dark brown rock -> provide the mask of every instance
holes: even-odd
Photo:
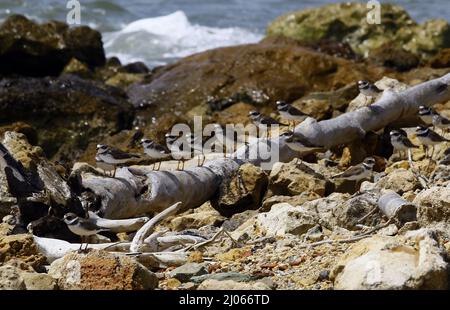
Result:
[[[87,64],[91,67],[102,66],[105,62],[105,55],[102,41],[100,33],[86,26],[76,27],[70,27],[65,23],[53,21],[47,23],[41,24],[36,23],[20,15],[13,15],[6,20],[0,27],[0,73],[8,74],[15,73],[32,76],[58,75],[72,58],[76,58],[82,62]]]
[[[246,210],[253,210],[258,209],[267,186],[267,175],[258,167],[248,164],[244,164],[239,169],[236,175],[232,177],[229,182],[223,182],[222,187],[220,191],[219,196],[211,201],[212,206],[221,214],[225,216],[231,216],[234,214],[242,212]]]
[[[146,107],[145,115],[159,115],[169,112],[182,116],[188,111],[200,104],[208,104],[212,110],[222,110],[238,102],[252,105],[258,108],[269,106],[272,112],[275,108],[275,101],[284,100],[291,102],[312,91],[328,91],[338,89],[363,78],[375,80],[382,75],[384,70],[319,53],[304,47],[294,40],[285,39],[281,43],[269,41],[259,43],[214,49],[187,57],[173,64],[155,70],[145,83],[135,84],[128,88],[128,94],[132,103],[137,107]]]
[[[369,56],[369,62],[395,69],[399,71],[406,71],[414,68],[418,66],[420,62],[420,58],[416,55],[401,48],[391,44],[388,45],[384,45],[372,51]]]
[[[72,159],[77,157],[87,146],[91,142],[98,142],[104,136],[109,135],[130,127],[134,113],[123,94],[116,89],[106,87],[95,82],[81,79],[75,76],[63,76],[59,78],[7,78],[0,81],[0,125],[21,121],[30,125],[37,131],[37,142],[44,150],[47,156],[62,160]]]
[[[430,64],[432,68],[446,68],[450,67],[450,48],[446,48],[448,49],[443,49],[434,57],[430,60]]]

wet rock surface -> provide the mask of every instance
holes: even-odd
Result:
[[[105,63],[105,55],[102,41],[100,33],[86,26],[71,28],[67,24],[55,21],[39,24],[24,17],[19,15],[12,15],[0,27],[0,73],[6,74],[17,73],[32,76],[37,76],[58,75],[64,67],[72,58],[76,58],[92,67],[101,66]]]
[[[448,48],[450,25],[444,20],[430,20],[420,25],[415,22],[402,7],[390,4],[382,4],[380,12],[382,23],[377,27],[373,27],[366,21],[367,11],[366,4],[350,3],[341,3],[328,5],[318,8],[313,8],[301,11],[288,13],[278,18],[268,26],[267,31],[268,36],[280,35],[311,43],[323,40],[346,41],[355,53],[367,57],[377,53],[377,48],[390,45],[399,50],[401,46],[407,53],[421,57],[426,57],[434,54],[441,48]],[[385,48],[383,64],[392,65],[398,69],[407,69],[418,64],[416,58],[409,60],[404,56],[400,59],[400,53],[395,51],[392,55],[404,64],[396,64],[395,59],[390,58]]]
[[[37,129],[37,142],[45,151],[47,156],[62,160],[70,160],[80,155],[91,141],[98,141],[99,137],[115,133],[130,127],[133,114],[130,104],[126,102],[125,98],[115,91],[89,81],[73,76],[64,76],[57,78],[5,78],[0,81],[0,125],[19,121],[27,123]]]

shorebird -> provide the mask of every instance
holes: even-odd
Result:
[[[295,133],[292,131],[287,131],[280,135],[280,138],[284,138],[285,143],[289,146],[288,147],[297,152],[305,152],[318,151],[324,149],[322,148],[324,147],[315,145],[309,141],[304,136],[299,133]]]
[[[280,123],[274,119],[270,117],[262,115],[262,114],[256,111],[251,111],[250,113],[249,111],[249,116],[252,121],[259,129],[267,131],[266,132],[266,138],[268,138],[270,133],[270,128],[275,125],[280,125]]]
[[[224,128],[219,124],[213,124],[214,130],[214,136],[216,140],[215,148],[214,152],[218,153],[219,149],[219,147],[222,148],[223,157],[225,158],[227,154],[227,146],[228,142],[234,146],[234,139],[233,141],[229,140],[225,132]]]
[[[394,148],[394,150],[399,151],[400,154],[403,150],[407,152],[410,148],[419,148],[419,147],[415,145],[409,140],[405,131],[400,129],[401,130],[394,130],[390,131],[390,137],[391,143]]]
[[[360,164],[353,166],[349,168],[345,171],[336,175],[332,176],[332,179],[340,179],[345,180],[356,181],[355,185],[355,189],[357,192],[359,183],[361,180],[369,178],[373,172],[373,168],[375,164],[375,159],[371,157],[368,157]]]
[[[364,80],[360,80],[359,82],[358,80],[358,88],[361,94],[363,94],[366,98],[366,102],[364,103],[367,103],[367,97],[372,97],[370,98],[376,97],[384,91],[380,89],[375,85],[369,82]]]
[[[284,101],[277,101],[276,103],[278,112],[282,118],[288,120],[289,122],[289,128],[291,124],[292,121],[295,128],[296,122],[302,123],[309,115],[306,114]]]
[[[204,163],[206,159],[206,158],[205,154],[204,156],[202,136],[197,136],[193,133],[189,134],[186,134],[186,138],[189,143],[190,143],[192,151],[193,151],[194,155],[198,155],[197,160],[197,166],[203,166]]]
[[[433,126],[438,128],[441,129],[441,130],[443,134],[447,133],[450,128],[450,120],[443,116],[438,113],[435,112],[435,113],[432,118],[432,122]]]
[[[184,169],[184,163],[192,157],[193,150],[192,149],[192,141],[188,141],[185,136],[184,138],[169,133],[165,135],[166,141],[167,146],[171,152],[173,158],[178,160],[177,170],[185,170]],[[180,163],[182,163],[182,168],[180,169]]]
[[[153,159],[158,160],[158,168],[155,170],[159,170],[161,166],[161,161],[165,159],[167,159],[171,157],[170,153],[164,146],[157,143],[152,140],[148,139],[142,139],[141,142],[142,145],[144,150],[144,153]],[[156,163],[153,164],[153,169],[155,169]]]
[[[430,158],[431,159],[434,153],[434,146],[443,142],[450,142],[450,140],[447,139],[441,136],[432,130],[426,127],[419,125],[416,129],[416,135],[423,146],[424,144],[425,150],[425,157],[427,157],[428,153],[428,146],[432,146],[432,152]]]
[[[63,219],[66,224],[71,232],[81,237],[81,242],[79,251],[81,250],[85,237],[93,235],[103,231],[109,231],[110,229],[103,227],[98,226],[93,220],[89,219],[85,219],[80,217],[73,213],[65,214]],[[85,250],[87,250],[88,244],[87,242]]]
[[[424,106],[420,106],[419,109],[418,114],[420,119],[428,126],[433,125],[433,116],[436,114],[432,108]]]
[[[97,147],[97,151],[96,158],[97,162],[102,162],[108,165],[112,165],[114,168],[113,177],[115,177],[117,166],[126,164],[130,162],[131,160],[140,158],[140,156],[135,154],[128,153],[116,148],[107,145],[99,144]]]
[[[109,173],[113,171],[114,171],[115,167],[114,165],[103,162],[97,154],[95,157],[96,162],[96,166],[101,169],[103,170],[104,175],[112,176],[113,175]]]

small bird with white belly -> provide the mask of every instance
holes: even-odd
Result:
[[[418,115],[421,120],[427,125],[429,126],[433,125],[433,116],[436,114],[432,108],[424,106],[420,106],[419,108]]]
[[[114,168],[113,177],[115,177],[117,166],[124,165],[128,163],[133,160],[139,159],[140,157],[139,155],[128,153],[113,147],[107,145],[99,144],[97,147],[97,151],[96,158],[97,162],[102,162],[108,165],[112,165]]]
[[[167,146],[171,153],[174,159],[178,160],[177,170],[182,170],[184,170],[184,163],[193,157],[192,140],[182,136],[182,137],[168,133],[165,136]],[[180,163],[182,163],[181,169],[180,168]]]
[[[158,168],[155,170],[159,170],[161,166],[161,161],[167,159],[169,159],[171,156],[170,152],[164,146],[159,144],[152,140],[143,138],[141,141],[141,145],[143,146],[144,152],[146,155],[153,159],[158,160]],[[156,163],[153,164],[153,169],[155,169]]]
[[[332,176],[332,179],[339,179],[343,180],[356,181],[355,186],[355,190],[359,189],[358,184],[359,186],[360,181],[371,177],[375,163],[375,159],[372,157],[368,157],[360,164],[353,166],[349,168],[345,171],[336,175]]]
[[[250,113],[249,111],[249,117],[256,126],[261,130],[266,131],[266,138],[268,138],[270,133],[271,127],[273,126],[277,126],[281,125],[279,122],[272,118],[271,117],[262,115],[260,112],[255,111],[251,111]]]
[[[432,123],[434,127],[441,129],[443,134],[447,132],[450,128],[450,120],[447,118],[438,113],[435,113],[432,118]]]
[[[407,151],[412,148],[419,148],[419,146],[415,145],[409,140],[405,131],[400,129],[401,130],[394,130],[390,131],[390,137],[391,143],[394,148],[395,151],[399,151],[400,153],[403,151]]]
[[[114,165],[106,163],[100,159],[100,158],[97,154],[95,157],[96,162],[96,166],[101,169],[103,170],[104,175],[112,176],[112,173],[110,172],[114,171],[115,167]]]
[[[425,148],[425,155],[427,158],[428,152],[428,147],[431,146],[432,148],[432,152],[430,157],[431,159],[434,153],[434,146],[441,143],[446,142],[450,142],[450,140],[447,139],[441,136],[429,128],[419,125],[416,129],[416,135],[418,139]]]
[[[206,159],[203,148],[203,144],[202,137],[193,133],[189,134],[186,134],[186,138],[189,143],[191,144],[191,148],[194,156],[197,156],[197,166],[203,166],[204,163]]]
[[[318,146],[314,144],[307,140],[304,136],[299,133],[295,133],[292,131],[287,131],[280,135],[280,138],[284,139],[285,142],[288,147],[297,152],[303,153],[323,150],[323,146]]]
[[[277,101],[276,103],[278,112],[282,118],[289,121],[290,126],[292,121],[294,128],[296,124],[296,122],[300,123],[304,121],[309,116],[293,106],[284,101]]]
[[[366,98],[366,104],[367,102],[367,97],[374,98],[376,97],[383,92],[383,90],[379,89],[376,85],[369,82],[365,80],[361,80],[359,81],[358,82],[358,88],[361,94],[363,94]]]
[[[79,251],[81,249],[86,236],[96,235],[98,232],[109,231],[110,229],[103,227],[97,225],[94,220],[90,219],[85,219],[80,217],[73,213],[65,214],[63,219],[66,224],[71,232],[81,237],[82,242],[81,242]],[[87,250],[88,244],[87,242],[85,250]]]

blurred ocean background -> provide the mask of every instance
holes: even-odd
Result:
[[[79,0],[82,6],[81,15],[81,22],[102,32],[105,46],[108,56],[116,55],[124,62],[143,61],[150,66],[162,65],[191,54],[216,47],[255,42],[263,37],[267,24],[278,16],[291,11],[343,1],[323,0],[168,0]],[[46,21],[52,19],[65,21],[68,10],[66,8],[67,0],[0,0],[0,22],[15,12],[39,21]],[[450,0],[391,0],[382,2],[394,3],[405,7],[413,18],[419,22],[432,18],[444,18],[450,21]]]

